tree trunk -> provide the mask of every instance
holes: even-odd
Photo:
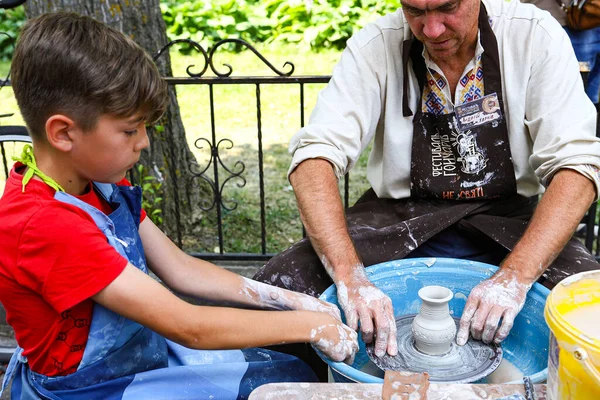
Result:
[[[181,247],[183,237],[195,235],[194,228],[200,225],[201,210],[194,206],[200,203],[200,190],[192,182],[190,167],[196,161],[188,146],[180,114],[175,87],[169,86],[170,103],[167,111],[160,124],[165,128],[159,130],[149,127],[150,147],[143,152],[140,162],[153,176],[158,169],[164,180],[157,194],[164,198],[161,204],[163,220],[161,227],[170,238]],[[128,35],[144,48],[152,56],[167,43],[166,29],[160,8],[159,0],[30,0],[25,3],[27,17],[32,18],[46,12],[71,11],[92,17]],[[167,51],[156,62],[160,71],[163,76],[172,76],[171,61]]]

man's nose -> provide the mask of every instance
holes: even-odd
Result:
[[[147,132],[146,126],[142,125],[138,132],[139,134],[139,139],[137,142],[135,147],[136,151],[140,151],[148,147],[149,145],[149,138]]]
[[[429,13],[425,16],[425,20],[423,24],[423,33],[427,38],[431,39],[435,39],[439,37],[444,33],[446,29],[444,24],[443,17],[439,15],[435,15],[438,13]]]

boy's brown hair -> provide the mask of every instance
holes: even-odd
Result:
[[[22,115],[33,139],[45,140],[45,124],[48,118],[56,114],[63,114],[74,120],[85,132],[94,128],[99,117],[106,114],[118,117],[128,117],[138,112],[143,113],[146,123],[153,123],[163,114],[167,106],[167,92],[166,83],[161,77],[155,64],[145,51],[131,39],[114,29],[89,17],[63,12],[46,14],[30,20],[24,26],[18,40],[11,66],[12,86]]]

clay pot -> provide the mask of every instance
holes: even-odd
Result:
[[[447,288],[440,286],[426,286],[419,290],[418,295],[422,302],[419,313],[414,319],[412,325],[412,331],[415,347],[423,353],[431,355],[440,355],[448,352],[456,334],[456,325],[452,317],[450,316],[448,303],[453,297],[452,291]]]

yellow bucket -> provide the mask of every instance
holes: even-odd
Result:
[[[600,399],[600,270],[579,273],[563,280],[553,289],[547,299],[545,307],[545,319],[551,331],[550,340],[548,366],[547,398],[551,400],[596,400]]]

